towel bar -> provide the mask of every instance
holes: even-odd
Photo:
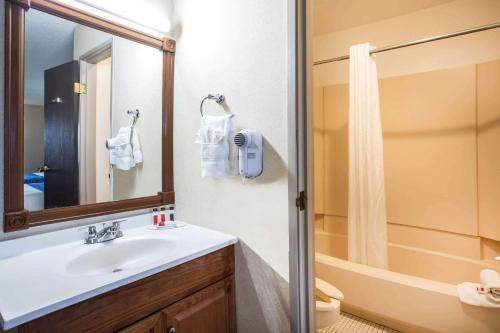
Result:
[[[203,118],[203,106],[204,102],[208,99],[214,100],[216,103],[220,105],[224,103],[225,99],[225,96],[221,94],[217,94],[213,95],[214,94],[209,94],[201,101],[200,108],[200,113]]]

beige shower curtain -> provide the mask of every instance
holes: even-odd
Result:
[[[369,54],[370,45],[366,43],[350,47],[349,124],[349,180],[348,213],[348,257],[350,261],[381,268],[387,268],[387,224],[385,200],[383,150],[382,134],[376,62]]]

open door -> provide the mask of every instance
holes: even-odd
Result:
[[[75,90],[75,83],[79,82],[79,66],[78,61],[72,61],[45,71],[44,98],[45,129],[44,134],[45,166],[44,209],[59,207],[79,205],[78,131],[79,117],[79,94]]]

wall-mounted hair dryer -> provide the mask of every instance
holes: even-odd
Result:
[[[263,142],[262,135],[256,131],[244,129],[239,132],[235,135],[234,142],[239,148],[239,174],[247,178],[254,178],[260,176],[263,170]]]

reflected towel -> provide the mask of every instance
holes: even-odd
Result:
[[[457,288],[458,294],[460,298],[460,301],[466,304],[477,306],[487,307],[494,308],[500,308],[500,303],[490,298],[484,293],[479,292],[478,289],[482,289],[482,285],[468,282],[465,282],[458,285]]]
[[[107,146],[110,152],[110,164],[121,170],[129,170],[134,167],[139,163],[142,163],[142,154],[137,127],[128,126],[126,127],[121,127],[116,136],[107,140]]]

